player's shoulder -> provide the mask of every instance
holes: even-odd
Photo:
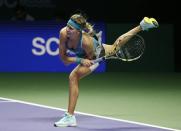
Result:
[[[92,44],[89,44],[93,42],[92,40],[92,36],[88,35],[90,34],[84,33],[83,34],[83,42],[82,40],[83,44],[84,47],[88,47]]]
[[[66,31],[66,27],[63,27],[59,32],[59,33],[61,36],[62,37],[66,37],[67,33]]]
[[[86,32],[82,32],[82,35],[84,39],[91,39],[93,37],[91,36],[87,33]]]

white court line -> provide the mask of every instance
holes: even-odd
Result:
[[[1,96],[0,99],[0,104],[3,103],[11,103],[16,101],[12,100],[14,101],[10,100],[6,100],[2,98],[3,100],[1,102]]]
[[[132,121],[120,119],[115,118],[111,117],[108,117],[97,115],[86,113],[75,111],[75,113],[88,116],[92,116],[94,117],[107,119],[117,121],[130,123],[139,125],[153,127],[157,128],[164,129],[172,131],[181,131],[181,130],[177,129],[169,128],[155,125],[147,124],[139,122]],[[68,111],[66,109],[58,108],[44,105],[32,103],[19,100],[12,99],[1,97],[0,98],[0,99],[7,100],[7,101],[20,103],[34,106],[45,108],[56,110],[64,111]]]

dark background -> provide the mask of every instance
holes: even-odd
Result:
[[[56,0],[21,0],[20,3],[26,8],[27,12],[35,18],[35,20],[58,20],[56,21],[66,20],[78,9],[80,9],[86,13],[90,21],[103,21],[107,23],[107,28],[110,30],[107,33],[108,41],[111,41],[116,38],[118,34],[128,30],[133,26],[139,23],[144,16],[155,17],[159,22],[161,28],[144,33],[144,37],[148,42],[145,54],[143,57],[147,63],[143,64],[141,60],[129,65],[121,62],[113,61],[108,61],[108,66],[113,69],[119,69],[114,67],[114,65],[121,65],[123,70],[127,67],[135,67],[138,71],[144,65],[145,71],[149,66],[151,71],[155,70],[149,64],[155,64],[156,70],[160,69],[163,73],[141,73],[109,72],[97,74],[93,74],[80,81],[80,94],[77,107],[76,108],[77,111],[84,112],[121,119],[135,121],[177,129],[181,129],[180,120],[181,122],[181,80],[181,73],[172,73],[171,69],[177,72],[181,72],[180,49],[179,35],[180,17],[180,5],[174,1],[168,0],[161,1],[157,0],[108,0]],[[37,103],[54,107],[67,108],[68,88],[68,78],[69,74],[65,73],[0,73],[0,96],[3,97]],[[15,4],[15,0],[0,0],[0,21],[9,21],[14,14]],[[18,117],[11,116],[16,124],[22,124],[22,119],[29,123],[33,116],[22,118],[17,115]],[[37,123],[42,122],[48,122],[48,117],[45,116],[45,119],[41,118],[34,118]],[[153,55],[157,62],[149,59]],[[166,70],[171,71],[171,73],[165,73],[164,71]],[[8,124],[8,126],[11,121],[6,117]],[[156,56],[161,54],[162,59]],[[51,120],[54,124],[53,116]],[[163,42],[159,43],[159,41],[167,41]],[[156,54],[153,53],[156,49]],[[151,39],[152,35],[154,39]],[[123,25],[128,24],[128,26]],[[118,32],[113,31],[118,30]],[[12,128],[17,128],[13,126]]]
[[[105,22],[110,25],[113,24],[129,24],[138,23],[144,16],[153,17],[158,20],[160,25],[171,25],[173,28],[173,34],[174,38],[173,43],[174,51],[174,71],[179,72],[181,71],[181,62],[179,59],[180,54],[179,49],[180,45],[178,40],[179,36],[178,29],[179,31],[179,8],[176,6],[179,4],[174,1],[161,1],[139,0],[134,1],[118,0],[107,1],[97,0],[69,0],[65,1],[57,0],[30,0],[32,1],[24,0],[0,0],[0,21],[9,21],[15,14],[15,10],[17,5],[23,6],[29,14],[35,18],[35,20],[50,20],[65,21],[73,14],[79,10],[83,11],[88,17],[88,21],[101,21]]]

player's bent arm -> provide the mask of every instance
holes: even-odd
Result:
[[[65,44],[67,37],[66,39],[66,35],[63,29],[62,31],[61,29],[60,33],[60,37],[59,42],[60,40],[59,47],[59,54],[60,58],[64,63],[65,64],[67,65],[73,63],[77,62],[81,62],[81,58],[80,60],[76,57],[71,57],[67,56],[66,50],[67,51]]]

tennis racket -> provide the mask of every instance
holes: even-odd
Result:
[[[94,60],[93,59],[93,63],[95,63],[103,61],[107,59],[118,59],[124,61],[133,61],[137,60],[143,55],[145,48],[145,43],[143,38],[139,35],[128,35],[123,38],[128,38],[128,41],[120,47],[116,47],[113,53],[111,53],[106,56],[101,57]],[[119,45],[118,43],[117,45]]]

